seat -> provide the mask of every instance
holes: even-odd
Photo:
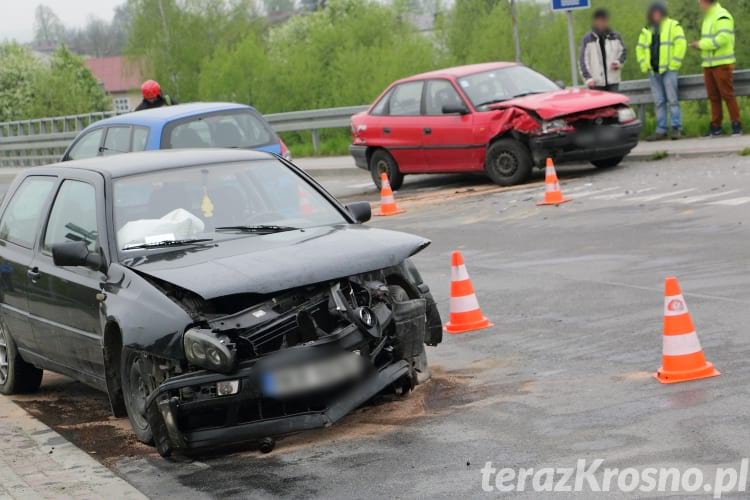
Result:
[[[179,130],[171,142],[172,148],[180,149],[209,147],[207,145],[196,131],[186,127]]]
[[[240,148],[243,142],[242,135],[237,126],[229,122],[220,122],[212,134],[214,146],[224,148]]]

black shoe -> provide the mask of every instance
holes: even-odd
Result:
[[[734,136],[738,136],[743,135],[742,123],[738,122],[733,122],[732,125],[732,135]]]
[[[703,137],[720,137],[724,135],[724,133],[721,127],[716,127],[712,125],[711,125],[709,130],[707,134]]]
[[[682,134],[681,129],[674,129],[671,134],[671,139],[674,140],[679,140],[682,138]]]
[[[664,141],[668,138],[666,133],[663,133],[657,132],[645,138],[645,140],[648,142]]]

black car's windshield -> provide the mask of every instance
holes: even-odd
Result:
[[[239,237],[264,237],[268,235],[312,227],[346,222],[345,218],[327,199],[280,161],[272,160],[257,160],[229,164],[173,169],[119,178],[114,180],[114,219],[116,225],[118,248],[128,250],[188,246],[193,243]]]
[[[488,105],[522,96],[559,90],[558,86],[546,77],[525,66],[511,66],[474,74],[458,79],[458,83],[476,108],[482,108]]]
[[[249,109],[209,114],[192,117],[170,125],[165,128],[163,144],[164,148],[169,149],[204,148],[210,147],[229,148],[255,148],[276,143],[277,136],[261,116]]]

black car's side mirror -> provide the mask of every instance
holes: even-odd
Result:
[[[354,219],[359,222],[362,223],[366,222],[370,220],[372,215],[370,203],[366,201],[362,201],[358,202],[354,202],[346,205],[347,209]]]
[[[91,268],[100,271],[103,267],[104,260],[100,254],[90,251],[85,242],[81,241],[54,244],[52,250],[53,261],[56,266],[82,266]]]
[[[442,107],[442,114],[455,114],[464,115],[469,114],[469,110],[464,104],[460,103],[453,104],[447,104]]]

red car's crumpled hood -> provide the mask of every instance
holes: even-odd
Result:
[[[535,112],[544,120],[549,120],[568,115],[600,108],[625,104],[629,101],[627,96],[615,93],[585,89],[567,89],[543,94],[537,94],[506,101],[491,106],[492,109],[503,109],[511,107],[516,107]]]

